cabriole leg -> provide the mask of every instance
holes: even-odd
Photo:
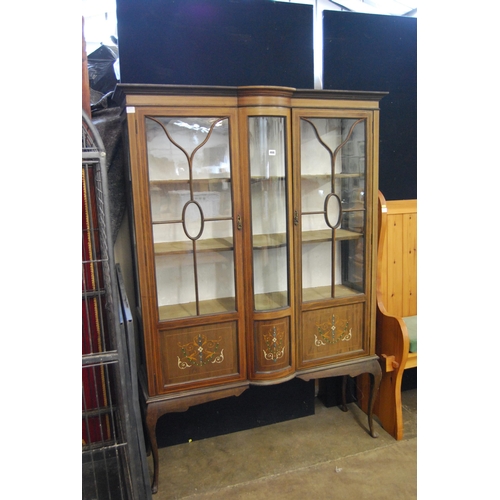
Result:
[[[158,489],[159,463],[158,448],[156,436],[156,426],[158,418],[158,414],[152,406],[148,405],[146,413],[146,423],[147,427],[148,439],[150,444],[153,461],[154,472],[153,473],[153,479],[151,488],[153,494],[157,493]]]
[[[348,411],[347,404],[347,394],[346,396],[347,390],[347,375],[342,376],[342,402],[340,406],[340,408],[343,412],[347,412]]]
[[[371,386],[370,395],[368,416],[369,422],[370,435],[375,438],[379,435],[374,431],[373,424],[373,413],[376,396],[379,389],[380,384],[382,376],[381,368],[378,362],[374,366],[373,372],[370,372]]]

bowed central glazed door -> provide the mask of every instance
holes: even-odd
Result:
[[[278,380],[282,381],[294,376],[295,362],[294,288],[292,268],[293,257],[292,192],[290,104],[292,93],[288,93],[283,99],[282,106],[245,106],[240,109],[241,159],[242,170],[247,171],[246,210],[250,217],[250,223],[245,236],[245,248],[251,251],[247,260],[246,279],[248,295],[247,302],[247,351],[249,379],[255,384],[265,384]]]
[[[142,108],[136,111],[138,149],[147,153],[137,159],[144,162],[133,174],[132,184],[138,200],[135,204],[137,247],[141,285],[141,305],[146,343],[149,396],[196,389],[209,385],[247,380],[244,352],[244,317],[242,277],[242,223],[240,175],[236,167],[238,155],[238,130],[235,110],[185,108],[178,110]]]

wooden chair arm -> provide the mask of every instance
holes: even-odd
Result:
[[[399,368],[399,364],[396,360],[395,362],[395,357],[396,356],[392,355],[381,354],[380,359],[381,357],[382,363],[382,368],[384,372],[390,372],[394,370],[395,369]]]
[[[382,360],[382,364],[387,372],[397,370],[405,367],[407,361],[409,350],[409,339],[407,327],[402,318],[390,315],[385,312],[383,305],[379,303],[377,306],[377,326],[376,353]]]

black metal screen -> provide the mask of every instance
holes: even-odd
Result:
[[[115,268],[110,230],[107,188],[106,155],[99,134],[84,112],[82,126],[82,476],[83,500],[141,500],[150,498],[149,478],[145,459],[143,435],[136,384],[136,375],[133,342],[133,325],[119,267]]]

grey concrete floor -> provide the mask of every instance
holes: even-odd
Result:
[[[337,407],[327,408],[317,400],[314,415],[293,420],[189,443],[159,449],[159,489],[153,500],[189,499],[196,500],[212,499],[265,500],[301,500],[305,498],[342,500],[385,499],[409,500],[417,498],[417,390],[403,391],[404,439],[397,442],[376,423],[375,428],[380,437],[374,439],[369,435],[367,417],[354,403],[348,404],[349,412],[343,412]]]

